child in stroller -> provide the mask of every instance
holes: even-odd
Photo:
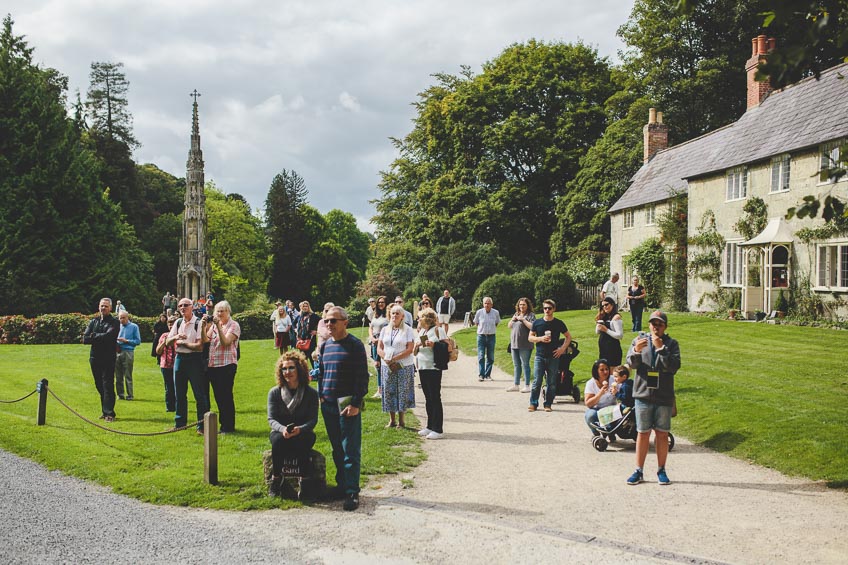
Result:
[[[615,442],[616,438],[636,440],[637,434],[635,418],[633,392],[633,382],[629,377],[631,372],[627,366],[617,366],[612,371],[611,378],[615,380],[610,389],[620,404],[601,409],[598,413],[599,419],[598,424],[592,423],[593,428],[599,432],[600,436],[594,436],[592,443],[596,450],[604,452],[609,443]],[[673,434],[669,433],[669,449],[673,449],[674,441]]]

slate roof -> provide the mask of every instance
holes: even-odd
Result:
[[[769,95],[759,106],[750,109],[736,122],[692,140],[659,152],[634,175],[629,188],[608,212],[613,212],[665,200],[675,191],[687,192],[688,186],[686,179],[696,177],[763,160],[779,154],[796,151],[848,136],[848,63],[833,67],[822,73],[819,81],[812,77]]]

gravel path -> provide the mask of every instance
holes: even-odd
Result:
[[[505,390],[512,378],[495,369],[494,382],[477,383],[476,359],[462,356],[443,377],[446,438],[424,443],[430,459],[408,475],[375,478],[363,489],[361,509],[355,513],[343,513],[338,503],[288,511],[230,512],[153,506],[112,493],[107,489],[50,471],[25,459],[0,451],[0,557],[4,563],[201,563],[206,562],[267,563],[599,563],[847,563],[848,538],[840,533],[848,519],[848,495],[816,483],[792,478],[697,447],[680,437],[667,465],[673,484],[662,488],[652,481],[631,488],[623,482],[634,466],[633,442],[625,441],[601,454],[593,449],[582,416],[583,409],[566,400],[555,404],[553,413],[527,413],[528,395]],[[654,477],[655,459],[650,453],[645,477]],[[424,421],[423,398],[419,398],[418,417]]]

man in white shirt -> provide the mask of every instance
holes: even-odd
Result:
[[[619,273],[613,273],[611,279],[605,282],[602,288],[600,299],[602,301],[608,296],[614,300],[617,306],[619,305],[618,292],[618,287]]]
[[[175,427],[179,428],[187,425],[187,390],[190,383],[195,399],[198,423],[197,430],[201,435],[203,431],[203,417],[210,407],[202,351],[202,336],[205,332],[207,323],[206,318],[201,321],[193,314],[191,298],[181,298],[178,304],[178,309],[181,316],[174,324],[166,340],[166,346],[176,345],[176,357],[174,367],[174,376],[176,396],[175,413]]]
[[[473,322],[477,325],[477,338],[478,366],[479,370],[478,381],[491,380],[491,373],[494,361],[496,334],[496,328],[500,320],[500,316],[499,311],[493,308],[493,302],[491,297],[484,297],[483,302],[483,308],[479,309],[475,314]]]

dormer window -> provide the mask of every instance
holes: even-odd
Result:
[[[747,197],[748,172],[745,166],[732,169],[727,172],[726,181],[726,200],[729,201],[743,199]]]

